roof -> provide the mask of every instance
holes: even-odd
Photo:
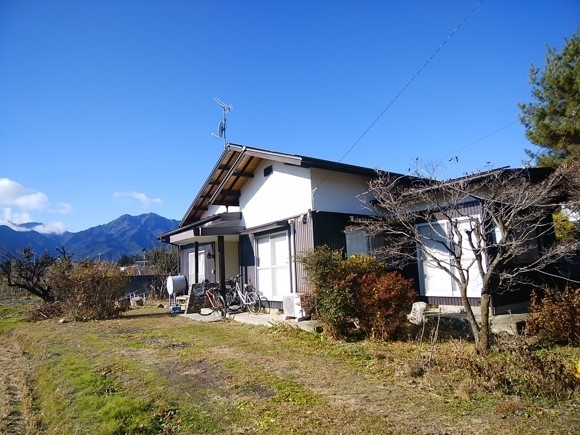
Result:
[[[447,186],[457,185],[463,183],[470,185],[476,185],[481,182],[496,177],[506,178],[515,177],[524,177],[531,181],[538,181],[543,179],[553,172],[553,169],[547,168],[512,168],[506,166],[486,171],[478,172],[453,179],[443,180],[418,180],[423,183],[419,185],[413,185],[410,189],[403,193],[403,196],[410,196],[419,191],[423,192],[433,190],[437,191]]]
[[[178,228],[183,228],[198,222],[211,205],[232,206],[239,206],[239,200],[242,189],[248,180],[254,177],[254,172],[263,160],[269,160],[309,168],[315,168],[372,177],[376,176],[376,170],[369,168],[351,165],[303,156],[271,151],[234,144],[227,144],[221,156],[194,200],[189,207]]]

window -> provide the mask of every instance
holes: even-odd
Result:
[[[347,258],[355,254],[370,254],[370,241],[368,235],[361,230],[356,230],[354,231],[346,231],[346,242]]]

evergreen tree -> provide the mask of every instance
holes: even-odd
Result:
[[[526,137],[534,144],[542,148],[537,152],[525,151],[534,159],[537,166],[544,167],[554,167],[580,158],[580,33],[577,32],[571,39],[567,39],[560,53],[554,48],[548,46],[545,66],[543,70],[532,65],[530,73],[531,93],[536,102],[519,104],[521,112],[520,119],[526,129]]]

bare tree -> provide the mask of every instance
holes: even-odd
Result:
[[[574,239],[561,243],[549,243],[553,238],[553,223],[551,215],[565,197],[570,174],[563,169],[553,170],[541,168],[529,169],[509,169],[505,168],[447,181],[437,181],[434,176],[415,180],[410,187],[407,179],[384,174],[370,184],[369,193],[372,198],[376,217],[359,221],[370,236],[385,238],[385,245],[376,252],[394,266],[400,267],[417,262],[424,268],[433,268],[446,273],[458,291],[479,352],[486,353],[489,347],[490,330],[489,311],[492,294],[512,290],[516,284],[530,280],[533,274],[546,273],[546,268],[574,253],[578,244]],[[469,297],[475,293],[481,300],[481,324],[477,321]]]
[[[178,261],[179,255],[177,247],[172,247],[172,249],[168,249],[161,247],[152,250],[147,253],[146,257],[151,269],[156,276],[154,284],[156,296],[162,297],[165,291],[165,285],[167,277],[178,273]]]
[[[6,279],[8,286],[23,289],[47,302],[55,301],[55,296],[49,280],[47,272],[57,259],[46,252],[37,256],[30,247],[26,247],[14,255],[2,250],[0,253],[0,272]],[[63,249],[58,251],[63,258],[70,259],[70,255]]]

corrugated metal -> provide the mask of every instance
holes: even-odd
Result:
[[[240,259],[240,272],[244,277],[244,282],[256,284],[256,269],[255,265],[256,255],[254,249],[254,238],[253,234],[240,235],[239,245],[240,253],[239,257]]]
[[[434,306],[443,305],[462,306],[461,297],[448,297],[438,296],[436,297],[428,297],[426,302],[430,305]],[[480,306],[480,298],[467,298],[471,306]]]
[[[449,213],[452,218],[459,218],[465,216],[472,216],[481,214],[481,207],[478,201],[471,201],[459,205],[455,208],[447,211],[446,210],[447,216],[440,212],[435,212],[434,215],[435,219],[442,220],[447,220]]]
[[[313,221],[314,247],[323,246],[327,246],[332,250],[346,250],[346,236],[344,230],[351,222],[351,216],[342,213],[322,212],[316,212],[311,214]]]
[[[352,223],[352,216],[344,213],[320,212],[311,212],[297,217],[295,226],[296,232],[295,246],[297,254],[317,247],[326,245],[333,250],[346,249],[346,238],[344,230],[348,225]],[[296,264],[296,288],[298,293],[309,293],[308,283],[305,272],[301,264]]]
[[[295,218],[295,250],[297,255],[314,248],[313,227],[312,217],[308,212]],[[301,263],[296,262],[296,291],[299,293],[304,293],[309,291],[308,287],[308,283],[306,280],[306,274]]]

